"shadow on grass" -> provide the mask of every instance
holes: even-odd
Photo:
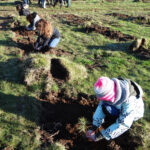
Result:
[[[15,2],[2,2],[4,3],[1,2],[0,6],[12,6],[16,5]]]
[[[38,123],[37,121],[39,116],[36,114],[38,114],[38,110],[40,106],[40,102],[35,99],[34,97],[26,96],[16,96],[9,94],[8,95],[1,92],[0,93],[0,109],[7,113],[10,113],[17,114],[17,116],[21,116],[27,119]]]
[[[23,83],[23,77],[22,73],[23,69],[22,66],[22,62],[17,58],[11,58],[13,59],[9,59],[5,62],[0,62],[0,80],[3,80],[14,83]]]
[[[8,37],[8,39],[6,40],[0,40],[0,46],[13,47],[13,46],[16,47],[17,45],[17,43],[12,40],[12,39]],[[5,36],[6,38],[7,36],[7,35]],[[9,36],[10,35],[8,35],[8,36]]]
[[[10,16],[6,17],[0,16],[0,20],[5,20],[12,19],[12,17],[8,17]],[[1,11],[1,10],[0,9],[0,11]]]
[[[6,17],[0,16],[0,20],[4,20],[2,21],[4,22],[0,23],[1,28],[2,26],[1,30],[5,31],[10,30],[11,30],[11,28],[9,24],[11,24],[12,20],[12,17],[8,16]]]
[[[130,47],[131,42],[129,43],[130,42],[126,43],[111,43],[107,44],[104,46],[98,46],[90,45],[86,47],[90,50],[104,50],[119,51],[128,51],[129,45]]]

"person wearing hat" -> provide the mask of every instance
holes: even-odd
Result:
[[[143,93],[142,88],[135,82],[129,79],[117,78],[113,78],[111,79],[107,77],[100,77],[95,84],[94,87],[95,92],[96,96],[100,102],[99,103],[97,108],[93,116],[92,128],[91,129],[87,131],[86,136],[88,139],[96,142],[102,139],[110,140],[118,137],[128,130],[131,126],[133,122],[143,117],[144,113],[144,104],[142,99]],[[105,124],[107,118],[110,118],[110,123],[115,117],[115,121],[107,126],[106,128],[103,128],[103,124]],[[96,130],[99,129],[100,127],[100,130]]]

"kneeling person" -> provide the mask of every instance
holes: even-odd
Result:
[[[50,23],[43,19],[41,19],[38,23],[37,21],[36,28],[36,29],[39,35],[36,41],[35,45],[34,49],[35,47],[35,50],[40,50],[48,46],[50,48],[55,48],[58,44],[60,40],[60,34],[58,30],[54,27],[52,27],[52,25]]]

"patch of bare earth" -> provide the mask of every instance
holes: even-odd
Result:
[[[124,14],[115,13],[111,13],[109,14],[105,14],[107,15],[117,17],[119,19],[129,21],[140,24],[145,24],[150,25],[150,17],[149,19],[143,16],[136,16],[138,17],[131,16]]]
[[[146,41],[143,37],[143,39],[139,39],[135,41],[133,41],[129,47],[129,51],[135,54],[140,58],[145,59],[150,59],[150,49],[146,49],[145,46]]]
[[[81,25],[86,21],[90,21],[92,19],[87,18],[83,18],[76,15],[70,14],[57,14],[59,15],[55,15],[53,16],[58,18],[61,19],[65,20],[63,19],[65,19],[68,24]]]
[[[41,122],[40,120],[41,128],[42,139],[43,145],[42,143],[43,148],[47,146],[49,144],[55,141],[58,141],[65,145],[66,149],[71,150],[100,150],[98,149],[107,150],[128,150],[130,149],[135,150],[138,145],[141,144],[140,140],[135,138],[135,140],[132,136],[131,138],[128,132],[118,138],[117,139],[108,141],[104,139],[98,142],[91,142],[86,139],[84,134],[79,133],[78,130],[78,118],[83,117],[87,118],[91,123],[92,121],[92,116],[97,106],[98,102],[93,95],[87,95],[82,93],[78,94],[77,98],[72,97],[68,97],[65,95],[65,91],[61,91],[60,93],[43,93],[39,99],[42,103],[43,109],[41,116]]]
[[[15,41],[16,42],[18,46],[21,50],[23,54],[27,54],[34,51],[34,47],[35,37],[36,33],[35,35],[35,31],[30,31],[26,30],[26,27],[22,26],[21,27],[19,22],[13,25],[15,26],[12,28],[12,31],[14,31],[16,35],[14,39],[13,37],[13,41]]]
[[[94,32],[99,33],[111,39],[116,39],[118,41],[125,41],[137,39],[135,37],[130,35],[124,34],[119,31],[116,31],[112,30],[108,27],[103,27],[96,24],[91,24],[91,25],[86,27],[85,30],[87,33],[94,31]]]
[[[116,31],[112,30],[108,27],[101,26],[97,24],[92,23],[91,25],[88,25],[83,29],[85,33],[94,32],[99,33],[111,39],[116,39],[118,41],[123,41],[133,40],[137,39],[133,36],[121,33],[120,31]],[[62,18],[68,23],[71,24],[78,25],[82,25],[86,22],[84,21],[90,21],[90,19],[88,18],[83,18],[75,15],[69,14],[64,14],[60,15],[55,15],[55,17]]]
[[[12,31],[14,31],[16,35],[14,39],[13,39],[17,44],[23,54],[29,54],[31,52],[39,52],[47,54],[53,54],[57,56],[65,55],[65,56],[70,55],[74,54],[72,52],[68,52],[61,49],[51,49],[47,47],[46,47],[39,51],[36,51],[34,48],[34,44],[36,40],[36,35],[35,31],[30,31],[26,30],[26,27],[18,25],[20,24],[18,23],[14,25],[14,28],[12,28]]]
[[[101,149],[106,150],[127,150],[131,149],[135,150],[136,147],[140,144],[141,144],[139,140],[137,140],[130,136],[128,132],[118,138],[114,140],[109,141],[105,140],[104,139],[98,142],[92,142],[87,140],[84,133],[79,133],[78,128],[79,127],[78,120],[81,117],[85,117],[90,122],[92,122],[92,117],[95,110],[98,104],[98,102],[95,96],[93,95],[88,95],[83,93],[79,93],[77,97],[70,97],[66,95],[66,90],[64,89],[57,93],[55,92],[48,92],[42,93],[40,97],[36,99],[38,99],[42,104],[42,111],[40,121],[40,125],[41,129],[40,131],[42,138],[41,137],[42,144],[42,148],[44,148],[48,145],[56,141],[58,141],[63,144],[65,145],[66,149],[71,150],[97,150]],[[55,80],[60,86],[64,84],[68,78],[68,75],[66,70],[61,68],[62,67],[57,59],[53,59],[52,64],[52,68],[51,73],[53,77],[58,80]],[[108,120],[104,127],[108,127],[112,121]],[[60,70],[60,74],[56,71],[56,70]],[[55,68],[56,67],[58,69],[53,69],[53,67]]]
[[[36,51],[34,48],[34,44],[36,40],[36,35],[35,31],[28,31],[25,26],[20,26],[20,25],[19,21],[18,23],[14,24],[14,28],[12,28],[12,31],[14,31],[16,35],[14,39],[13,39],[17,44],[23,54],[29,54],[31,52],[39,52],[49,54],[54,54],[58,56],[65,55],[69,55],[73,54],[71,52],[67,52],[61,49],[50,49],[47,47],[46,47],[39,51]]]

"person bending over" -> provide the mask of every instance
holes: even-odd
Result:
[[[28,31],[33,30],[37,29],[36,28],[35,26],[37,22],[41,19],[37,13],[35,12],[32,13],[28,15],[27,16],[26,18],[30,24],[28,25],[27,30],[30,30]]]
[[[38,33],[38,37],[36,41],[35,46],[34,45],[35,50],[40,50],[46,47],[53,48],[55,48],[58,44],[60,40],[60,34],[58,30],[54,27],[52,27],[52,25],[47,21],[43,19],[41,19],[36,25],[36,29]]]
[[[113,78],[111,79],[107,77],[100,77],[97,81],[94,86],[96,96],[100,101],[96,110],[93,116],[92,128],[91,129],[87,131],[86,136],[88,139],[96,142],[102,139],[110,140],[118,137],[128,130],[134,122],[143,117],[144,111],[144,104],[142,99],[143,93],[142,89],[141,88],[137,83],[133,81],[128,79],[118,78]],[[108,125],[104,130],[103,125],[107,120],[105,119],[110,118],[110,120],[114,119],[115,117],[115,121],[109,125]],[[100,128],[100,130],[96,129]]]
[[[25,4],[18,4],[16,7],[16,9],[18,12],[20,16],[28,16],[30,13],[29,9],[29,5]]]

